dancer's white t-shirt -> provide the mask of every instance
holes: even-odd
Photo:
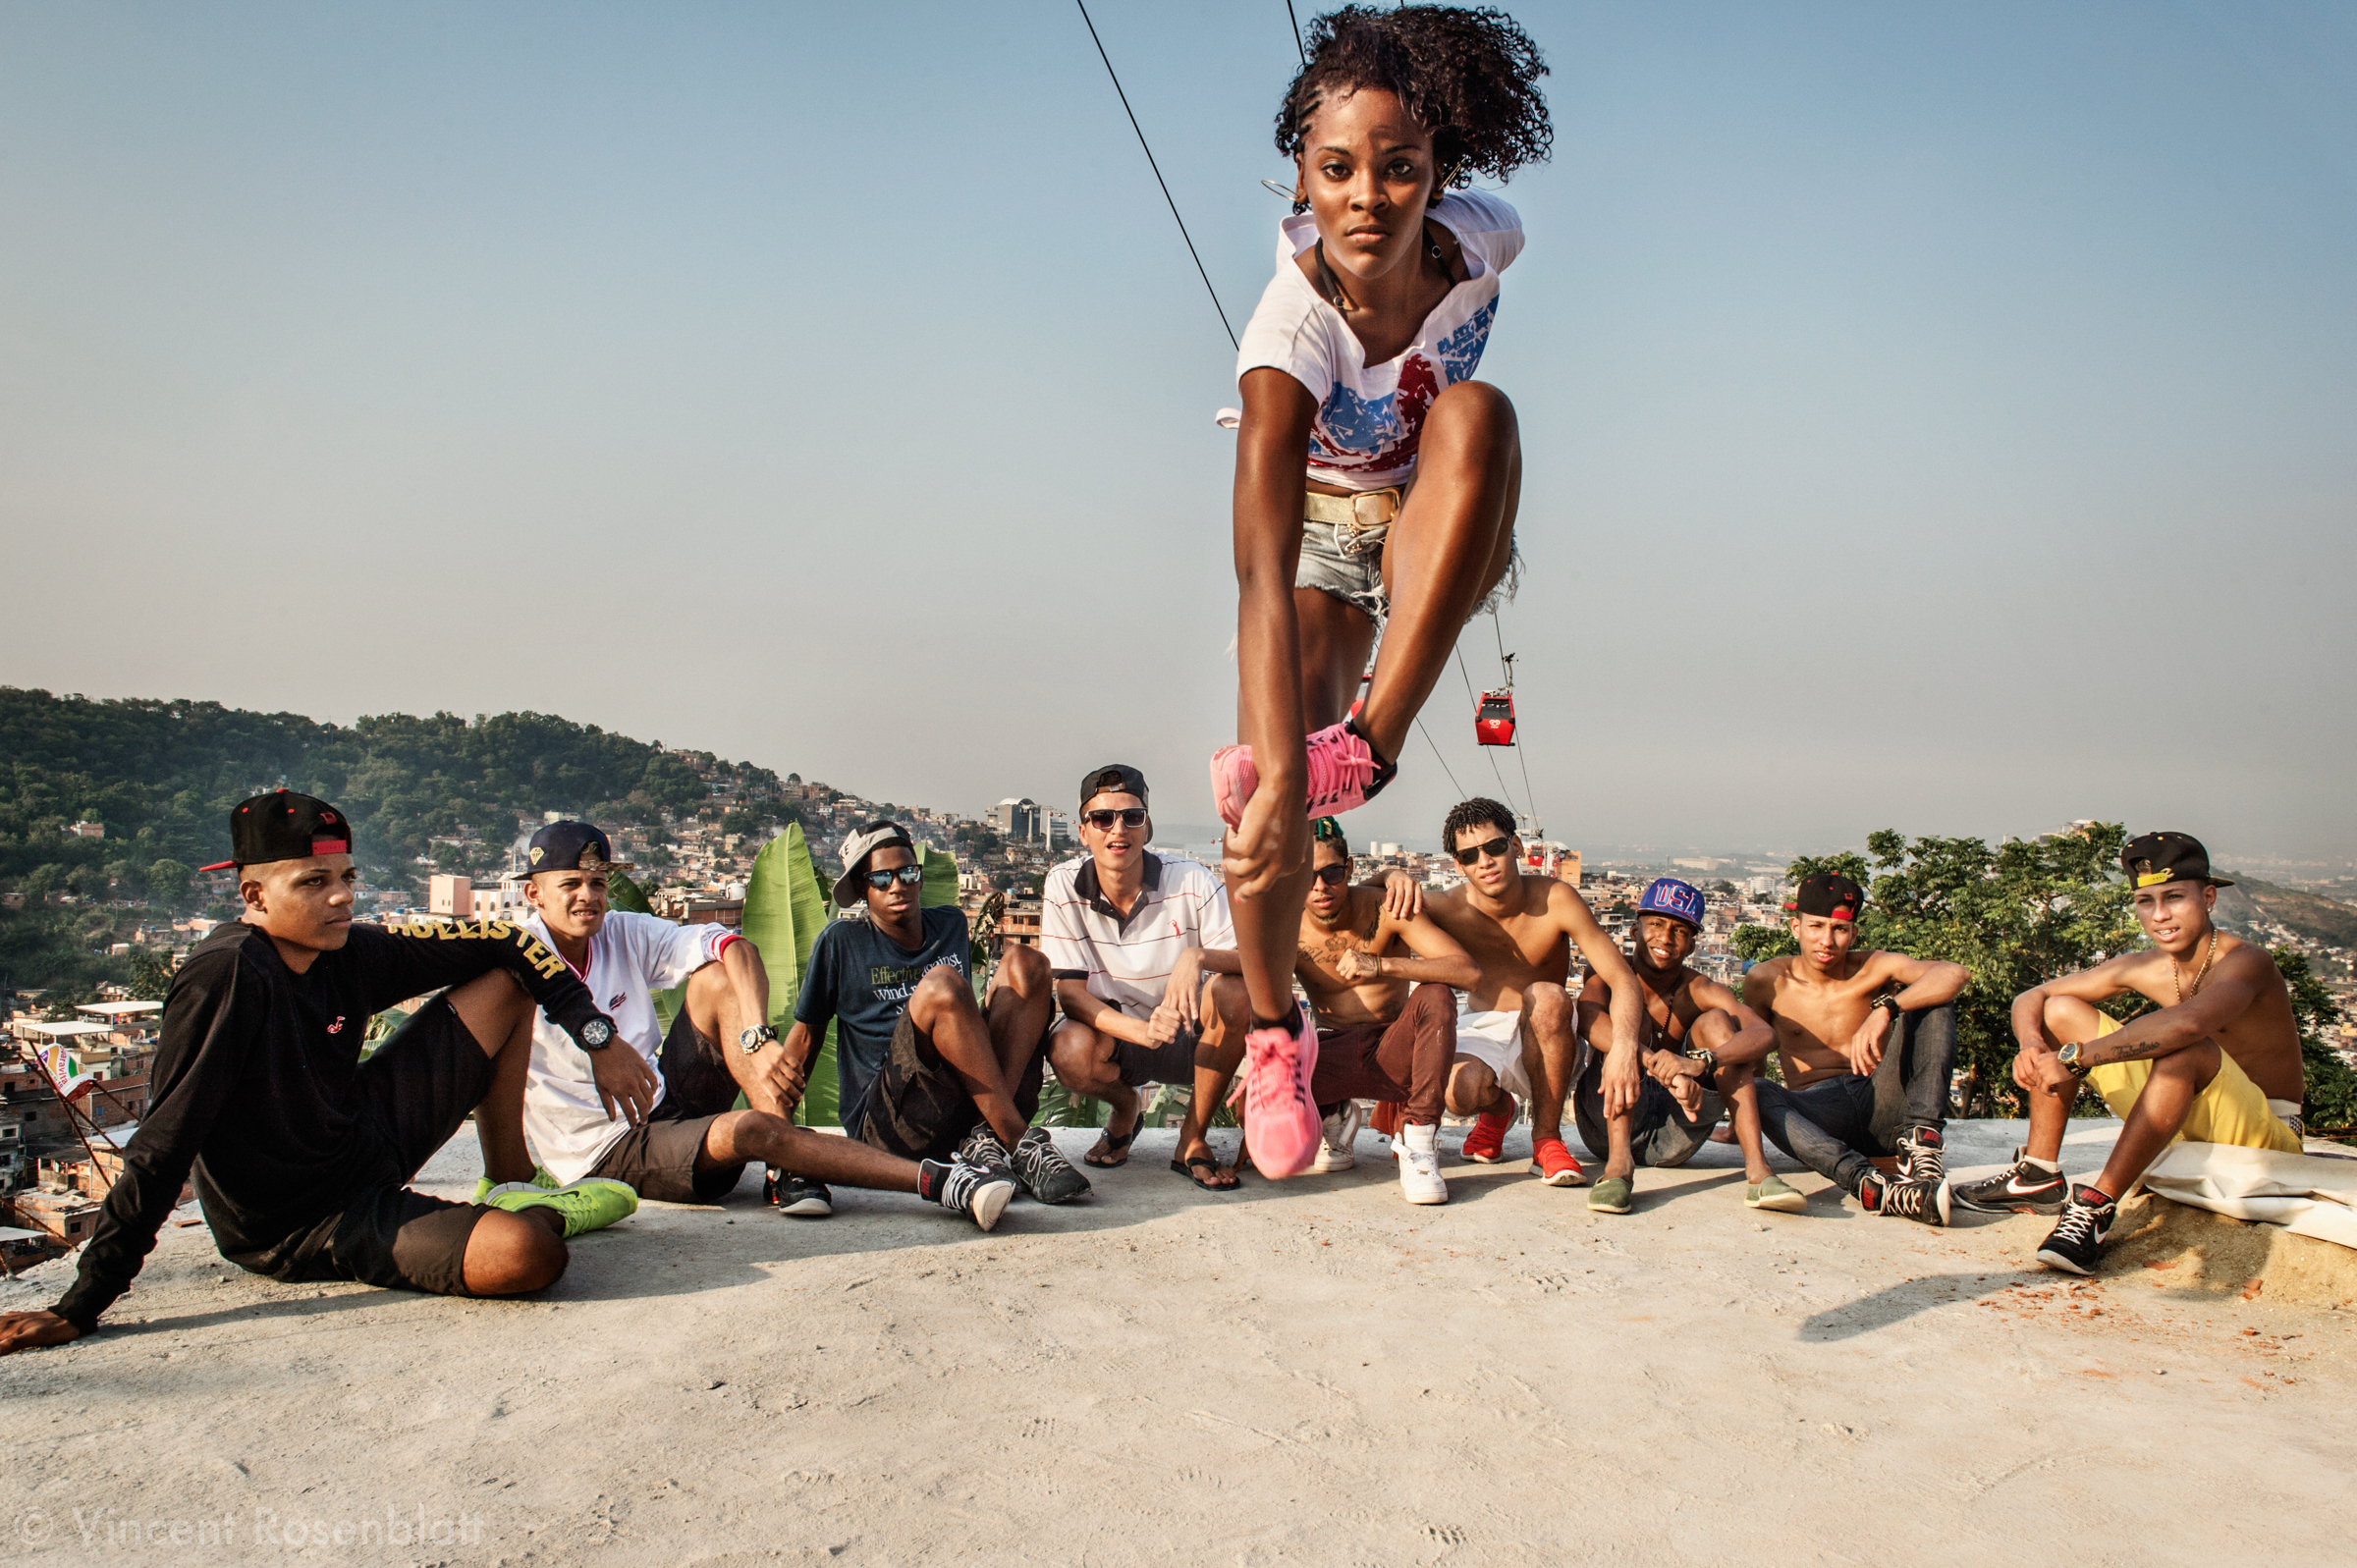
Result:
[[[590,942],[588,968],[576,971],[603,1011],[613,1020],[620,1040],[607,1048],[635,1050],[657,1073],[658,1089],[650,1110],[664,1099],[659,1065],[662,1032],[652,994],[676,988],[741,937],[717,924],[682,926],[652,915],[611,910]],[[627,1117],[608,1118],[595,1084],[590,1057],[542,1012],[536,1012],[523,1109],[523,1128],[537,1160],[562,1183],[587,1175],[608,1148],[630,1130]],[[554,951],[556,944],[537,910],[521,923]]]
[[[1358,491],[1399,485],[1412,473],[1424,416],[1442,389],[1474,376],[1496,313],[1500,273],[1517,256],[1525,241],[1518,215],[1508,203],[1482,191],[1451,191],[1428,215],[1456,235],[1469,278],[1457,284],[1427,316],[1412,343],[1396,357],[1373,365],[1342,314],[1316,292],[1294,259],[1319,239],[1312,214],[1290,216],[1281,224],[1276,271],[1240,340],[1237,376],[1259,367],[1276,367],[1293,376],[1320,401],[1307,454],[1309,477]]]

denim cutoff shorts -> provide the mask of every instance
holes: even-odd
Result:
[[[1380,632],[1389,615],[1389,592],[1382,575],[1382,550],[1385,534],[1360,532],[1354,536],[1343,525],[1305,519],[1294,587],[1315,589],[1345,602],[1369,617]],[[1503,577],[1473,610],[1468,620],[1513,600],[1523,568],[1517,538],[1509,547],[1509,563]],[[1356,549],[1343,545],[1348,538]]]

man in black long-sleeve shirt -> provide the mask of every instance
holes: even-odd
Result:
[[[231,820],[245,919],[216,929],[176,974],[166,1003],[149,1111],[133,1138],[74,1284],[53,1311],[0,1315],[0,1354],[80,1337],[132,1283],[190,1172],[221,1254],[249,1271],[287,1281],[344,1278],[448,1294],[502,1295],[543,1289],[564,1271],[567,1236],[614,1218],[612,1194],[525,1189],[486,1206],[446,1203],[405,1185],[485,1096],[503,1053],[528,1049],[533,1008],[539,1005],[594,1057],[616,1058],[599,1087],[635,1121],[649,1093],[634,1052],[606,1053],[614,1028],[566,963],[527,932],[497,922],[402,934],[351,920],[355,872],[344,816],[326,803],[283,790],[242,803]],[[399,1000],[448,986],[364,1063],[359,1053],[370,1017]]]

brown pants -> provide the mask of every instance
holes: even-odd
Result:
[[[1455,1051],[1456,999],[1449,986],[1429,982],[1415,986],[1399,1018],[1388,1025],[1365,1025],[1321,1032],[1311,1096],[1323,1110],[1350,1099],[1405,1102],[1407,1123],[1436,1126],[1443,1112],[1447,1078]]]

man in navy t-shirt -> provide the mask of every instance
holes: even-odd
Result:
[[[847,914],[822,933],[814,946],[785,1050],[792,1076],[801,1083],[830,1020],[837,1024],[842,1124],[848,1133],[873,1147],[913,1160],[955,1156],[977,1167],[1009,1167],[1036,1200],[1058,1204],[1089,1193],[1089,1182],[1057,1150],[1046,1128],[1030,1128],[1043,1082],[1045,1039],[1054,1021],[1053,976],[1037,949],[1010,944],[991,984],[986,1005],[976,1003],[968,972],[969,940],[964,914],[953,906],[921,908],[922,868],[912,840],[899,824],[879,820],[848,838],[835,901]]]

